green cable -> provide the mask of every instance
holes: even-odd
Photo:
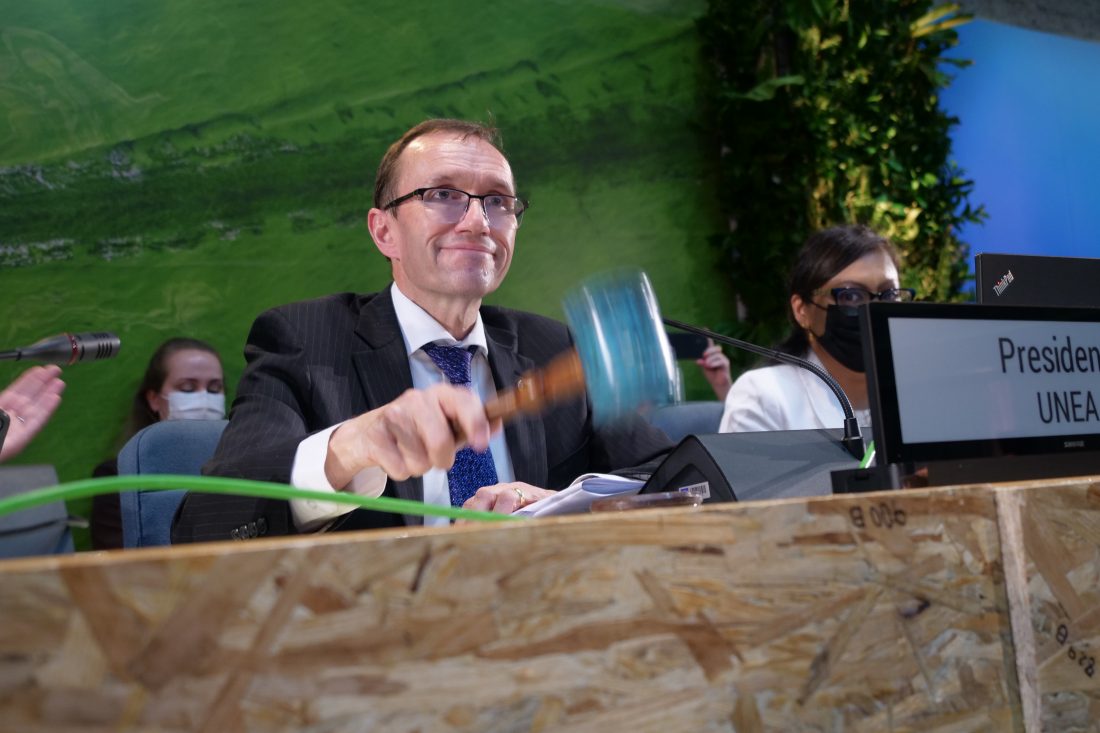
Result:
[[[79,499],[104,494],[143,490],[185,490],[197,492],[280,499],[309,499],[350,505],[379,512],[487,521],[511,520],[516,518],[509,515],[443,506],[390,497],[367,497],[345,492],[324,493],[277,483],[215,477],[163,474],[137,475],[75,481],[25,492],[0,500],[0,516],[52,502]]]
[[[872,439],[868,444],[867,448],[859,464],[859,469],[867,468],[870,463],[875,457],[875,445]]]

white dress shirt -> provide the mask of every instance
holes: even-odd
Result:
[[[838,400],[822,379],[807,370],[793,365],[781,364],[747,371],[736,380],[727,395],[719,432],[742,432],[831,428],[842,428],[844,415]],[[870,409],[853,411],[861,428],[871,426]],[[823,368],[822,363],[811,349],[803,358]]]
[[[482,320],[479,313],[472,331],[461,341],[457,341],[430,315],[406,296],[394,284],[390,289],[396,315],[405,344],[414,388],[424,389],[444,381],[443,373],[420,347],[430,343],[452,346],[476,347],[471,363],[471,385],[483,402],[497,393],[488,361],[488,347]],[[328,481],[325,472],[325,462],[331,433],[343,423],[339,423],[306,438],[298,446],[291,474],[291,485],[326,493],[338,491]],[[290,501],[294,522],[299,531],[314,530],[353,510],[352,506],[310,499]],[[381,468],[371,467],[357,473],[344,490],[357,494],[374,497],[381,496],[388,478]],[[425,503],[450,506],[450,496],[446,470],[431,469],[422,477]],[[509,482],[515,479],[503,429],[491,436],[490,444],[499,482]],[[449,524],[448,518],[425,516],[424,521],[428,526]]]

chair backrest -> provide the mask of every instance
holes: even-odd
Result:
[[[656,408],[649,415],[649,422],[664,432],[671,440],[677,443],[688,435],[717,434],[725,405],[718,401],[696,401],[671,404]]]
[[[73,544],[66,507],[62,501],[56,501],[0,517],[0,558],[7,558],[73,552]],[[0,498],[6,498],[35,489],[58,484],[57,475],[53,466],[48,465],[0,466]]]
[[[130,439],[118,455],[118,475],[155,474],[199,475],[203,464],[212,456],[226,424],[227,420],[171,420],[156,423],[141,430]],[[182,490],[174,491],[138,491],[120,493],[120,505],[124,548],[169,544],[172,520],[186,492]]]

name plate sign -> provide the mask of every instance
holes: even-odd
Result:
[[[865,312],[865,344],[878,449],[885,445],[890,462],[1033,454],[1100,449],[1100,309],[1075,309],[923,304],[872,304]]]

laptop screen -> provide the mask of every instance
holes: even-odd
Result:
[[[1094,453],[1100,460],[1100,310],[1085,309],[910,303],[872,303],[862,311],[869,394],[879,463],[915,463],[1008,456]]]
[[[984,253],[975,257],[976,295],[980,304],[1082,307],[1100,307],[1100,259],[1086,258]]]

